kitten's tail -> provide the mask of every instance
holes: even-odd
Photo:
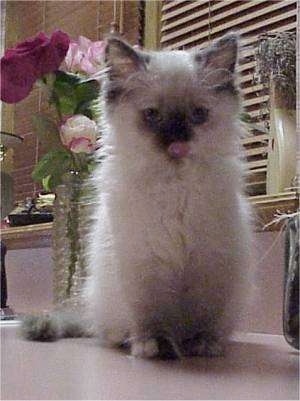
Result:
[[[21,336],[26,339],[33,341],[55,341],[61,338],[74,337],[90,337],[94,335],[92,325],[88,318],[81,316],[83,314],[72,311],[55,311],[50,313],[45,313],[41,315],[30,315],[25,317],[22,322],[20,330]]]

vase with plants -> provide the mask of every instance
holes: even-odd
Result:
[[[7,49],[1,60],[1,100],[7,103],[16,103],[25,99],[36,84],[47,95],[47,113],[36,113],[32,120],[33,129],[43,146],[47,151],[34,168],[32,175],[34,180],[40,182],[46,191],[55,192],[56,196],[54,211],[53,238],[54,272],[54,298],[57,306],[70,302],[79,302],[80,289],[85,278],[84,247],[84,238],[90,213],[90,198],[92,190],[88,184],[88,178],[96,163],[94,153],[98,146],[99,133],[96,122],[101,112],[98,101],[100,89],[99,76],[103,67],[104,53],[104,42],[100,41],[93,42],[81,35],[76,41],[58,29],[49,37],[42,32],[18,44],[13,48]]]
[[[267,194],[277,194],[287,190],[296,192],[299,197],[300,185],[299,170],[296,165],[296,152],[297,148],[296,133],[296,32],[274,32],[260,35],[256,54],[257,66],[256,73],[258,81],[266,87],[270,94],[269,108],[270,114],[270,133],[268,159],[267,186]],[[288,343],[295,348],[299,350],[299,240],[300,212],[298,207],[298,211],[281,215],[280,220],[285,221],[285,260],[283,303],[283,334]],[[271,223],[276,222],[276,217]]]

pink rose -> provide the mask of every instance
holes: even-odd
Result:
[[[70,46],[67,54],[65,60],[68,71],[75,73],[84,73],[88,75],[91,75],[97,72],[104,60],[104,56],[105,44],[103,41],[99,41],[93,42],[87,38],[83,36],[79,36],[78,42],[74,41],[70,43]]]
[[[57,29],[49,39],[42,31],[36,37],[28,39],[21,43],[17,44],[15,48],[7,49],[4,55],[1,59],[1,100],[7,103],[15,103],[25,98],[30,92],[36,80],[46,74],[57,70],[65,57],[69,47],[70,40],[67,34]]]
[[[65,123],[61,125],[60,130],[61,139],[64,146],[65,146],[73,152],[76,153],[92,153],[96,148],[96,143],[98,131],[96,123],[94,121],[83,115],[75,115],[67,119]]]

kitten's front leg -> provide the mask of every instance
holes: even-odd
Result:
[[[148,260],[143,262],[137,261],[131,261],[130,267],[124,264],[123,267],[127,274],[122,277],[123,287],[125,291],[125,297],[130,310],[131,320],[131,327],[129,341],[132,355],[141,358],[149,358],[158,357],[166,359],[178,357],[179,352],[171,337],[172,329],[179,314],[176,293],[172,287],[170,277],[170,267],[157,262],[157,261]]]
[[[211,252],[211,256],[202,252],[195,256],[191,263],[192,267],[186,279],[186,285],[188,290],[185,294],[185,305],[193,322],[194,332],[182,341],[182,347],[184,355],[191,356],[202,356],[209,357],[222,356],[225,352],[239,315],[240,301],[239,290],[241,277],[240,270],[240,262],[233,258]]]
[[[225,351],[225,346],[222,341],[215,336],[209,333],[200,333],[193,338],[185,340],[182,344],[182,348],[184,356],[197,356],[212,357],[216,357],[223,356]]]

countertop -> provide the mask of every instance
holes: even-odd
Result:
[[[119,350],[104,349],[98,346],[96,339],[66,339],[51,343],[32,342],[26,341],[18,336],[16,323],[1,322],[1,399],[19,400],[23,399],[38,400],[70,399],[74,400],[131,399],[170,399],[223,399],[280,400],[299,399],[299,353],[288,345],[281,335],[250,334],[238,335],[234,339],[227,355],[221,358],[189,358],[176,361],[142,360],[136,359]]]

